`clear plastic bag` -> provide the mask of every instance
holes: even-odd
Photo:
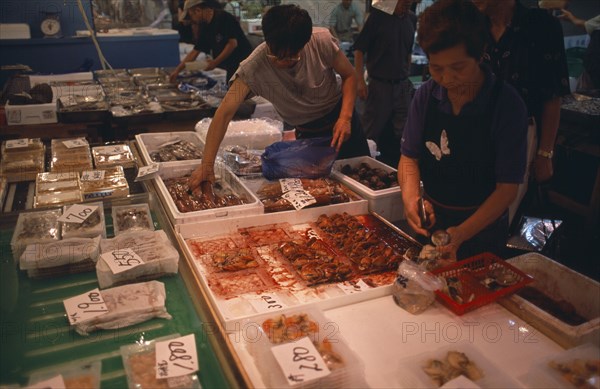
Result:
[[[396,304],[410,313],[414,314],[418,314],[426,310],[432,304],[435,299],[434,291],[442,289],[444,285],[443,281],[417,264],[411,261],[405,260],[400,265],[398,269],[398,276],[393,285],[393,297]]]

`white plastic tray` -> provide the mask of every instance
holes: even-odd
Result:
[[[564,299],[573,305],[578,314],[590,320],[578,326],[568,325],[517,294],[498,300],[501,305],[526,321],[562,346],[567,348],[589,342],[600,345],[600,284],[593,280],[566,267],[538,253],[530,253],[509,259],[508,262],[533,277],[534,281],[530,285],[541,291],[546,295],[556,301]]]
[[[164,183],[163,179],[176,178],[191,174],[201,163],[198,161],[183,161],[176,165],[162,165],[159,171],[159,175],[155,180],[158,190],[159,195],[167,209],[168,216],[174,224],[184,224],[197,222],[205,220],[220,220],[235,217],[263,214],[263,207],[260,201],[234,174],[223,165],[219,163],[215,165],[215,173],[218,181],[220,181],[231,188],[236,195],[245,197],[248,202],[247,204],[189,212],[180,212],[177,207]]]
[[[158,150],[160,146],[168,142],[179,140],[187,141],[199,147],[200,151],[204,149],[204,144],[197,133],[193,131],[184,131],[180,132],[148,133],[139,134],[135,136],[144,164],[147,165],[154,163],[150,156],[151,153]],[[183,161],[171,161],[169,162],[162,162],[160,163],[166,165],[179,164]]]
[[[341,160],[337,160],[333,166],[331,175],[335,178],[343,183],[369,202],[369,210],[378,214],[389,221],[395,222],[405,218],[404,213],[400,187],[399,186],[378,190],[374,190],[349,177],[341,172],[342,166],[349,165],[353,168],[358,167],[362,162],[373,168],[378,168],[390,173],[397,173],[397,169],[391,167],[370,157],[363,156]]]

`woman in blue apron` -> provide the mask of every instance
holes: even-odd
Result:
[[[463,259],[484,251],[500,252],[506,241],[508,229],[507,208],[516,196],[518,184],[522,182],[526,164],[527,111],[524,103],[515,90],[494,76],[489,69],[481,65],[486,27],[485,20],[472,3],[459,0],[440,0],[426,10],[419,21],[419,43],[427,55],[432,78],[417,91],[410,110],[401,145],[402,155],[398,169],[403,201],[408,223],[417,233],[427,236],[434,230],[445,229],[451,236],[450,244],[438,249],[456,259]],[[428,223],[419,216],[420,181],[423,182]]]

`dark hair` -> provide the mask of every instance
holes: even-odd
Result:
[[[204,0],[204,1],[196,6],[199,8],[204,9],[209,9],[207,8],[214,9],[221,9],[224,7],[216,0]]]
[[[262,29],[266,43],[274,55],[281,56],[299,52],[306,44],[310,40],[312,33],[312,21],[307,11],[293,4],[282,5],[274,6],[267,11],[262,20]]]
[[[439,0],[424,11],[419,17],[418,38],[418,43],[427,55],[460,45],[464,43],[468,55],[479,60],[483,53],[488,33],[488,27],[485,17],[470,0]]]

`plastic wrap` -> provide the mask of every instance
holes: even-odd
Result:
[[[70,223],[62,222],[62,235],[63,239],[79,237],[77,238],[93,238],[100,235],[102,238],[106,238],[106,227],[103,203],[101,202],[94,203],[86,203],[86,205],[99,207],[81,223]],[[67,211],[68,207],[64,206],[63,212]]]
[[[59,205],[70,203],[78,202],[82,201],[82,194],[81,192],[78,173],[74,172],[63,172],[59,173],[39,173],[36,178],[36,193],[34,201],[34,208]]]
[[[135,205],[117,206],[113,206],[112,213],[113,225],[115,236],[127,231],[136,231],[145,230],[154,231],[154,226],[150,210],[148,204],[133,204]]]
[[[221,143],[221,147],[232,145],[241,145],[246,146],[251,149],[264,149],[268,146],[282,140],[283,125],[281,122],[263,118],[230,122],[224,138]],[[203,142],[206,143],[206,137],[212,118],[204,118],[196,124],[195,129],[199,134]]]
[[[171,315],[167,311],[165,306],[166,296],[165,288],[163,283],[156,281],[149,281],[149,282],[125,285],[101,291],[102,298],[106,304],[109,311],[106,313],[75,324],[76,331],[83,336],[99,329],[119,329],[143,322],[155,318],[160,318],[171,319]]]
[[[558,229],[562,223],[562,220],[548,219],[543,219],[525,216],[520,222],[518,233],[510,237],[507,242],[507,247],[528,251],[542,251],[556,229]]]
[[[261,156],[263,152],[262,150],[252,150],[247,148],[246,146],[233,145],[231,146],[226,146],[222,152],[221,157],[226,165],[231,169],[233,173],[239,176],[262,175],[262,163]]]
[[[35,373],[30,376],[29,385],[48,380],[57,375],[60,374],[63,378],[65,389],[100,389],[100,384],[102,364],[101,361],[95,361],[88,364],[83,364],[76,362],[69,364],[69,366],[50,373]]]
[[[417,314],[426,310],[435,300],[434,290],[442,289],[444,285],[443,281],[425,270],[415,263],[410,261],[403,261],[398,268],[398,276],[393,286],[393,298],[397,305],[412,314]]]
[[[135,160],[128,144],[119,144],[117,145],[101,146],[93,147],[92,151],[95,167],[99,169],[117,166],[127,167],[131,167],[135,166]]]
[[[74,139],[53,139],[51,143],[52,158],[51,159],[51,172],[79,172],[93,169],[93,167],[89,143],[83,138],[78,138]],[[70,141],[75,141],[82,146],[74,147],[67,147],[66,144]]]
[[[44,171],[45,151],[45,147],[39,138],[34,139],[21,139],[2,142],[1,150],[0,173],[7,178],[8,182],[13,182],[30,180],[35,179],[36,174]]]
[[[104,171],[102,179],[85,179],[82,175],[81,184],[81,188],[84,200],[111,197],[109,198],[125,197],[129,195],[129,185],[125,176],[124,171],[122,166],[117,166],[112,168],[102,169]]]
[[[60,210],[52,210],[50,211],[44,211],[25,213],[20,214],[15,228],[11,242],[11,246],[14,259],[18,261],[28,244],[38,243],[51,243],[61,240],[61,235],[60,224],[58,220],[62,213]]]

